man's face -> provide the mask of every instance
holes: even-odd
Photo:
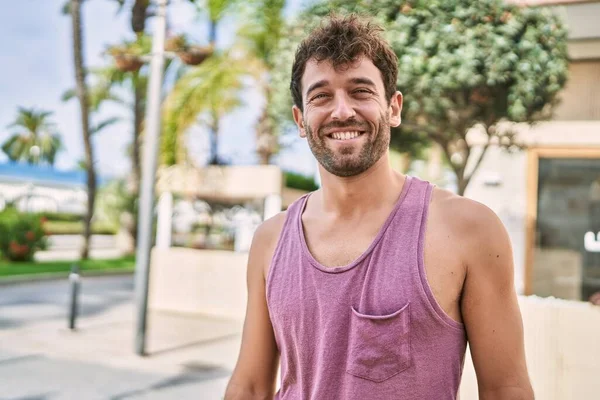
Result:
[[[336,71],[330,62],[326,61],[318,63],[313,60],[307,62],[302,81],[304,112],[294,106],[294,117],[300,129],[300,137],[306,137],[312,152],[317,160],[328,172],[341,177],[355,176],[369,169],[383,156],[389,147],[390,137],[390,126],[399,126],[402,96],[398,91],[388,104],[380,72],[368,58],[362,58],[353,64]]]

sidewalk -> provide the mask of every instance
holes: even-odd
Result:
[[[67,330],[67,321],[55,319],[9,329],[0,328],[0,399],[60,400],[67,399],[103,400],[108,399],[221,399],[226,385],[236,360],[240,341],[241,323],[208,317],[194,317],[156,312],[150,313],[148,322],[147,345],[149,356],[139,357],[134,354],[134,320],[135,310],[131,301],[111,308],[103,313],[79,319],[76,331]],[[2,317],[10,317],[10,313],[27,313],[33,310],[13,309],[9,307],[1,311]]]

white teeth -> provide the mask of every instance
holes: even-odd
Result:
[[[355,131],[351,131],[353,132],[336,132],[331,134],[331,137],[337,140],[346,140],[353,139],[359,136],[361,132]]]

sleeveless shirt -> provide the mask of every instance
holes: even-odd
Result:
[[[433,185],[414,177],[407,176],[397,203],[370,246],[354,261],[342,267],[324,267],[312,256],[306,244],[301,218],[309,195],[305,195],[290,206],[271,263],[266,284],[268,309],[281,359],[280,387],[274,399],[282,400],[332,400],[371,399],[436,400],[457,399],[467,341],[464,326],[447,315],[438,304],[427,281],[424,265],[424,238],[429,206]]]

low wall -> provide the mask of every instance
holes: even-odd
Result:
[[[155,310],[183,313],[214,315],[243,321],[247,299],[246,276],[247,253],[237,253],[229,251],[207,250],[200,250],[174,247],[166,249],[153,248],[149,288],[149,308]]]
[[[519,297],[524,324],[526,353],[529,372],[537,399],[550,400],[580,400],[597,399],[600,395],[600,307],[588,303],[547,298],[532,297]],[[475,375],[470,357],[466,360],[461,392],[461,400],[474,400],[478,398]]]
[[[529,371],[537,399],[550,400],[578,400],[597,399],[600,393],[600,307],[581,302],[533,297],[519,297],[524,323],[526,352]],[[153,249],[149,299],[150,309],[182,313],[206,314],[243,321],[246,305],[246,272],[247,254],[222,251],[200,250],[181,248]],[[468,354],[461,388],[461,400],[474,400],[478,399],[476,380],[471,360]]]

